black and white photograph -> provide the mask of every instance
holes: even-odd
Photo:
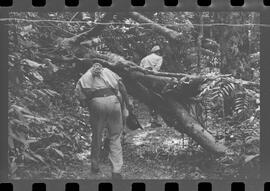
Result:
[[[260,178],[260,16],[259,12],[240,11],[214,12],[46,12],[9,12],[8,23],[8,83],[8,176],[10,180],[53,179],[118,180],[125,179],[156,179],[201,180],[253,179]]]

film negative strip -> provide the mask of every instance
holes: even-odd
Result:
[[[0,190],[49,190],[83,191],[90,190],[124,190],[189,191],[193,190],[220,191],[251,191],[270,190],[270,184],[269,125],[268,108],[269,91],[268,84],[270,51],[270,0],[197,0],[98,0],[94,1],[78,0],[53,1],[49,0],[0,0],[1,91]]]

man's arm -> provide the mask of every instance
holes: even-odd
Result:
[[[122,80],[119,80],[119,82],[118,80],[119,90],[124,100],[124,101],[126,104],[128,110],[133,110],[133,106],[132,105],[130,102],[127,92],[125,85],[123,84]]]
[[[151,61],[150,63],[148,57],[146,57],[142,59],[140,64],[140,68],[141,67],[145,69],[152,70],[153,68],[151,64]]]
[[[86,107],[86,97],[82,91],[82,88],[80,83],[79,81],[76,85],[75,91],[75,95],[78,100],[79,100],[80,104],[82,107]]]

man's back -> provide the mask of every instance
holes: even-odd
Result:
[[[78,80],[80,81],[83,88],[101,89],[102,88],[109,88],[108,85],[112,86],[113,88],[117,88],[118,81],[120,78],[119,76],[110,70],[106,68],[103,68],[101,73],[100,76],[93,76],[91,69],[90,69]]]
[[[140,64],[140,66],[146,69],[150,69],[155,71],[159,71],[161,67],[163,60],[164,59],[160,56],[154,53],[151,54],[143,58]]]
[[[90,68],[79,80],[76,86],[76,87],[75,91],[79,98],[80,99],[86,99],[89,95],[97,90],[105,89],[106,88],[110,89],[113,88],[118,90],[118,82],[121,78],[116,74],[110,70],[106,68],[103,68],[99,76],[94,76],[93,73],[93,68]],[[88,95],[85,95],[86,91]]]

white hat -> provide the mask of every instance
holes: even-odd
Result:
[[[155,46],[151,49],[151,52],[155,52],[160,50],[160,46],[157,45]]]

